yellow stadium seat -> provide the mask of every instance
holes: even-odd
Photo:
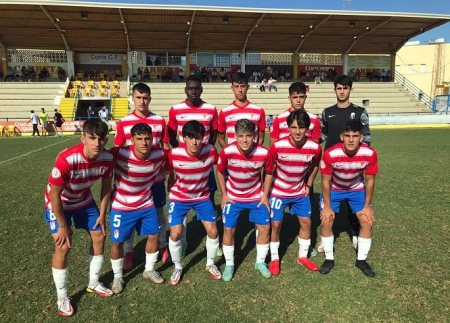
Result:
[[[95,84],[96,85],[94,80],[89,80],[87,84],[88,87],[92,89],[95,88]]]
[[[81,70],[77,72],[76,77],[77,80],[83,80],[84,76],[84,70]]]
[[[122,77],[121,70],[115,70],[115,74],[116,78],[120,78],[121,80]]]
[[[74,87],[76,88],[71,88],[70,91],[70,97],[74,97],[77,96],[78,92],[78,88]]]
[[[118,89],[119,87],[120,89],[120,82],[116,80],[114,80],[112,84],[114,88]]]
[[[80,80],[76,80],[74,83],[74,87],[79,88],[83,87],[82,86],[82,82]]]
[[[98,91],[98,95],[101,96],[107,96],[107,90],[104,88],[100,88]]]
[[[105,89],[108,88],[109,88],[109,86],[107,82],[108,81],[103,80],[100,82],[100,86]]]
[[[6,126],[0,125],[0,137],[2,137],[6,136],[5,127]]]
[[[97,81],[101,81],[104,80],[105,73],[101,72],[97,74]]]
[[[111,90],[111,94],[113,97],[117,97],[119,96],[119,92],[117,88],[112,88]]]
[[[85,95],[87,96],[91,96],[93,94],[93,90],[90,88],[86,88],[84,91]]]
[[[6,129],[6,132],[7,136],[16,136],[15,127],[14,125],[8,125]]]

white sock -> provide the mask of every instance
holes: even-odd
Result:
[[[223,254],[225,258],[226,262],[226,266],[234,266],[234,245],[230,246],[222,245]]]
[[[206,245],[207,255],[206,266],[210,266],[214,264],[214,262],[217,252],[217,250],[219,246],[219,237],[215,238],[217,239],[212,239],[207,236],[206,239]]]
[[[113,272],[114,274],[114,278],[122,278],[123,276],[123,266],[124,258],[122,258],[115,260],[111,259],[111,263]]]
[[[126,241],[125,242],[125,252],[133,252],[134,239],[134,235],[135,233],[134,229],[133,229],[131,237]]]
[[[154,253],[146,253],[146,260],[145,267],[145,271],[150,271],[154,270],[155,265],[158,259],[159,251],[158,251]]]
[[[256,263],[264,263],[265,261],[265,259],[269,251],[269,243],[267,244],[256,244],[257,255],[256,259]]]
[[[183,221],[183,228],[180,240],[182,245],[187,245],[187,215],[186,215]]]
[[[176,242],[172,241],[170,237],[169,238],[169,248],[172,260],[175,266],[175,269],[182,269],[181,261],[182,245],[181,240],[180,240]]]
[[[299,257],[302,258],[307,257],[311,241],[310,239],[302,239],[299,237],[298,236],[299,252]]]
[[[161,208],[157,208],[157,212],[160,224],[160,230],[161,228],[159,239],[159,249],[167,247],[167,222],[166,217],[163,210],[163,207],[159,207]]]
[[[371,247],[371,244],[372,238],[364,238],[358,237],[358,247],[357,260],[366,260]]]
[[[334,260],[333,248],[334,242],[334,235],[333,235],[329,237],[325,237],[321,236],[322,246],[323,246],[326,260]]]
[[[279,255],[278,251],[279,249],[280,241],[276,241],[278,242],[270,242],[270,246],[271,260],[277,260],[279,259]]]
[[[63,297],[67,297],[67,290],[66,286],[68,275],[68,267],[67,267],[63,269],[58,269],[52,268],[52,272],[53,278],[57,292],[58,299],[62,298]]]
[[[89,255],[89,281],[88,286],[94,286],[98,283],[99,279],[99,275],[102,267],[104,256],[102,255],[95,256]]]

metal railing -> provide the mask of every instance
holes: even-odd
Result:
[[[422,91],[422,90],[409,80],[403,75],[396,71],[395,70],[394,80],[416,97],[416,98],[431,110],[431,111],[436,112],[433,108],[433,99]]]

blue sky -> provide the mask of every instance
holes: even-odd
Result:
[[[342,10],[398,12],[420,13],[441,14],[450,15],[450,7],[447,2],[449,0],[351,0],[347,2],[340,0],[297,1],[291,0],[276,1],[270,0],[224,0],[220,1],[202,0],[162,0],[158,1],[140,0],[72,0],[78,2],[98,2],[119,3],[142,4],[192,5],[236,7],[286,9],[294,9],[299,10],[303,9],[314,10]],[[423,42],[430,39],[441,38],[445,38],[445,42],[450,42],[450,22],[410,40],[418,40]]]

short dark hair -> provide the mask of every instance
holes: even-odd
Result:
[[[201,123],[196,120],[191,120],[186,123],[182,128],[182,133],[183,137],[196,138],[199,134],[203,138],[205,134],[205,127]]]
[[[297,121],[297,124],[299,127],[309,129],[310,124],[311,122],[308,113],[302,110],[293,110],[290,114],[287,119],[287,123],[289,127],[291,126],[294,120]]]
[[[235,125],[235,131],[236,135],[238,133],[247,132],[254,133],[256,128],[255,124],[250,120],[248,119],[241,119],[237,121]]]
[[[362,133],[363,126],[361,122],[357,120],[349,120],[343,125],[342,129],[342,133],[351,132],[358,132]]]
[[[136,135],[152,135],[152,129],[150,126],[150,125],[143,123],[137,123],[131,128],[130,132],[132,137],[133,137]]]
[[[33,113],[36,111],[32,110],[29,112]]]
[[[94,134],[100,137],[101,138],[105,138],[108,134],[108,127],[105,122],[99,119],[87,119],[83,124],[83,135],[89,134],[94,135]]]
[[[195,81],[200,83],[201,84],[202,84],[202,80],[200,76],[195,74],[193,75],[189,75],[186,79],[186,83],[187,85],[188,81]]]
[[[306,85],[302,82],[295,82],[291,84],[289,88],[289,96],[293,95],[295,93],[299,94],[301,93],[306,94]]]
[[[233,83],[244,84],[248,84],[249,80],[247,75],[245,73],[241,72],[237,72],[232,75],[231,81],[232,85]]]
[[[147,94],[151,95],[151,90],[149,86],[143,83],[138,83],[134,85],[132,89],[132,93],[134,93],[136,91],[140,93],[149,93]]]
[[[338,84],[340,84],[344,86],[348,86],[348,87],[352,88],[353,81],[352,80],[349,76],[345,75],[343,75],[336,78],[335,77],[334,84],[334,88],[336,88]]]

